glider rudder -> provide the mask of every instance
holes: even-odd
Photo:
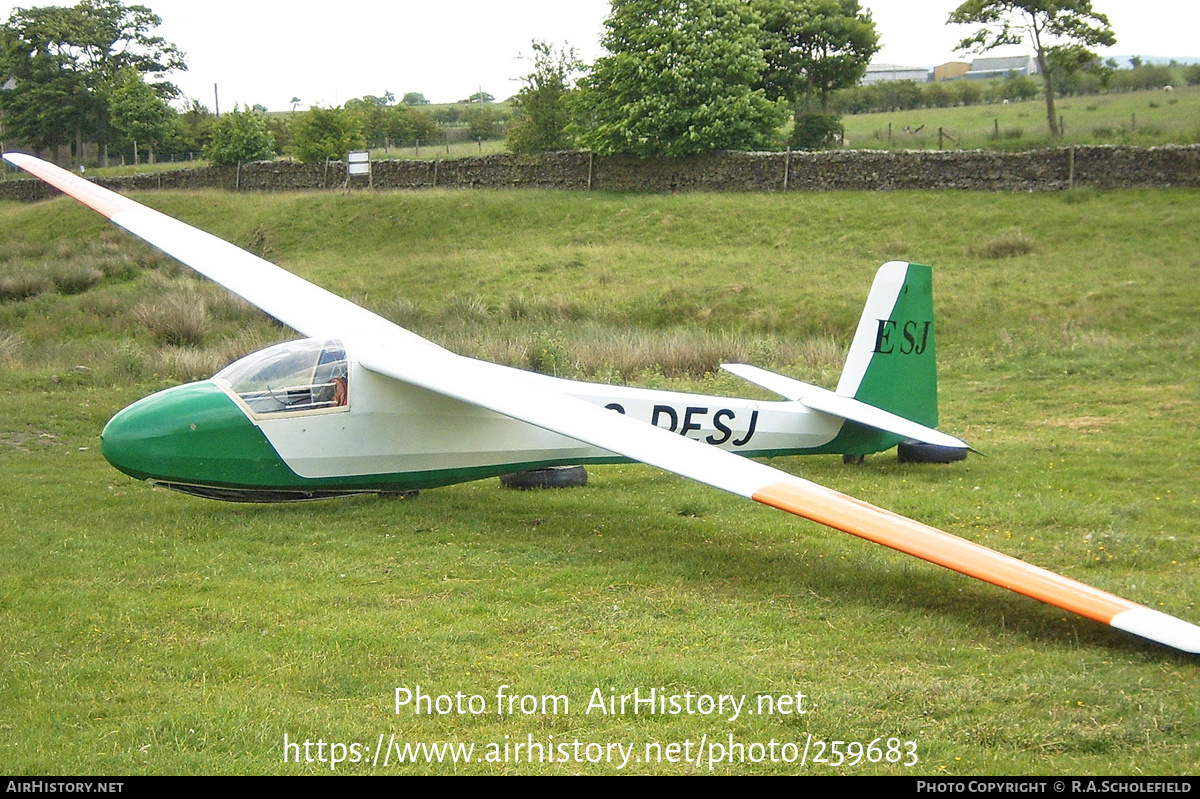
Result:
[[[860,320],[836,393],[853,398],[935,429],[938,423],[936,356],[931,267],[923,265],[889,261],[878,270]]]

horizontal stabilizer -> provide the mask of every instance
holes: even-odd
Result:
[[[791,400],[801,402],[806,407],[880,430],[937,446],[968,449],[968,445],[959,439],[850,397],[843,396],[822,388],[747,364],[723,364],[722,368],[729,372]]]

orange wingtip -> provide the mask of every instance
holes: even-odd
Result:
[[[140,208],[139,204],[129,199],[54,165],[36,158],[19,154],[6,154],[6,159],[105,216],[110,219],[118,212]]]
[[[752,494],[755,500],[883,545],[1107,624],[1118,614],[1141,606],[1131,602],[929,526],[815,484],[775,483]]]

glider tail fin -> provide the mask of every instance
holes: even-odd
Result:
[[[933,312],[932,271],[928,266],[899,262],[888,262],[877,273],[861,317],[836,393],[863,402],[931,428],[938,425],[935,329]]]

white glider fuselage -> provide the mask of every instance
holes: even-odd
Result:
[[[351,362],[349,402],[345,411],[301,416],[259,417],[254,421],[283,460],[300,476],[312,479],[406,473],[417,483],[419,473],[429,473],[432,485],[443,482],[435,474],[463,470],[510,471],[562,464],[610,462],[628,460],[614,453],[459,400],[380,376]],[[807,408],[799,402],[747,400],[570,381],[506,369],[510,374],[708,444],[745,455],[782,455],[815,451],[834,440],[845,421]]]

